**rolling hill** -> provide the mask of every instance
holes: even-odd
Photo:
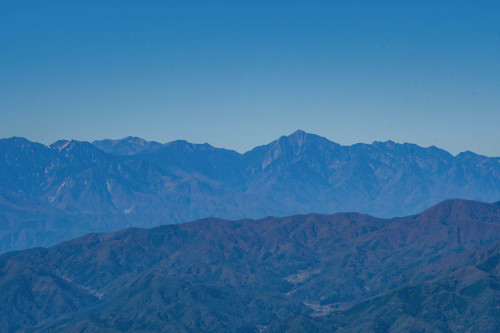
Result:
[[[60,332],[77,330],[83,332],[160,331],[197,332],[297,332],[301,331],[384,332],[390,331],[427,332],[497,332],[500,324],[500,203],[492,204],[462,200],[447,200],[416,215],[400,218],[382,219],[356,213],[294,215],[289,217],[231,221],[212,218],[149,229],[130,228],[114,233],[94,233],[50,247],[11,252],[0,256],[0,330],[8,332]]]

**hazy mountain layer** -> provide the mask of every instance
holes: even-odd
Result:
[[[129,226],[149,227],[213,216],[231,219],[291,215],[301,213],[332,213],[346,211],[356,211],[382,217],[401,216],[412,214],[448,198],[462,198],[492,202],[500,199],[500,159],[487,157],[468,152],[454,156],[436,147],[424,148],[410,144],[397,144],[391,141],[341,146],[318,136],[299,131],[243,154],[202,144],[192,144],[181,140],[165,144],[134,138],[119,140],[104,140],[95,142],[59,141],[48,147],[20,138],[0,139],[0,251],[50,244],[94,231],[114,231]]]
[[[498,332],[500,322],[500,205],[450,199],[417,215],[402,218],[382,219],[360,214],[310,215],[235,221],[208,219],[190,223],[163,226],[147,230],[135,228],[109,234],[94,233],[52,247],[13,252],[0,256],[0,331],[53,332],[114,332],[125,331],[148,332],[332,332],[340,328],[344,332]]]

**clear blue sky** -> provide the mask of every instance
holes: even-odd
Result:
[[[492,156],[500,156],[500,1],[494,1],[205,1],[21,1],[0,1],[0,137],[21,136],[46,144],[62,138],[84,140],[137,136],[162,142],[181,139],[244,151],[299,129],[318,134],[341,144],[391,139],[397,142],[410,142],[425,146],[436,145],[453,153],[468,150]]]

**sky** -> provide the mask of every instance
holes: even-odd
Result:
[[[91,140],[132,136],[163,142],[180,139],[232,149],[243,152],[300,129],[323,136],[340,144],[389,140],[415,143],[424,147],[435,145],[454,154],[468,150],[490,156],[500,156],[500,1],[237,1],[92,1],[0,1],[0,138],[20,136],[46,144],[62,139]]]

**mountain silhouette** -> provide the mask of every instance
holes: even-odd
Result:
[[[31,142],[22,138],[0,139],[0,252],[34,246],[46,246],[90,232],[109,232],[132,226],[145,227],[182,222],[213,216],[229,219],[254,218],[314,213],[327,214],[354,211],[381,217],[408,216],[449,198],[458,198],[492,202],[500,199],[500,159],[467,152],[454,156],[436,147],[423,148],[413,144],[399,144],[391,141],[343,146],[316,135],[298,131],[265,145],[255,148],[243,154],[205,144],[194,144],[180,140],[164,144],[131,137],[119,140],[101,140],[93,143],[61,140],[49,146]]]

